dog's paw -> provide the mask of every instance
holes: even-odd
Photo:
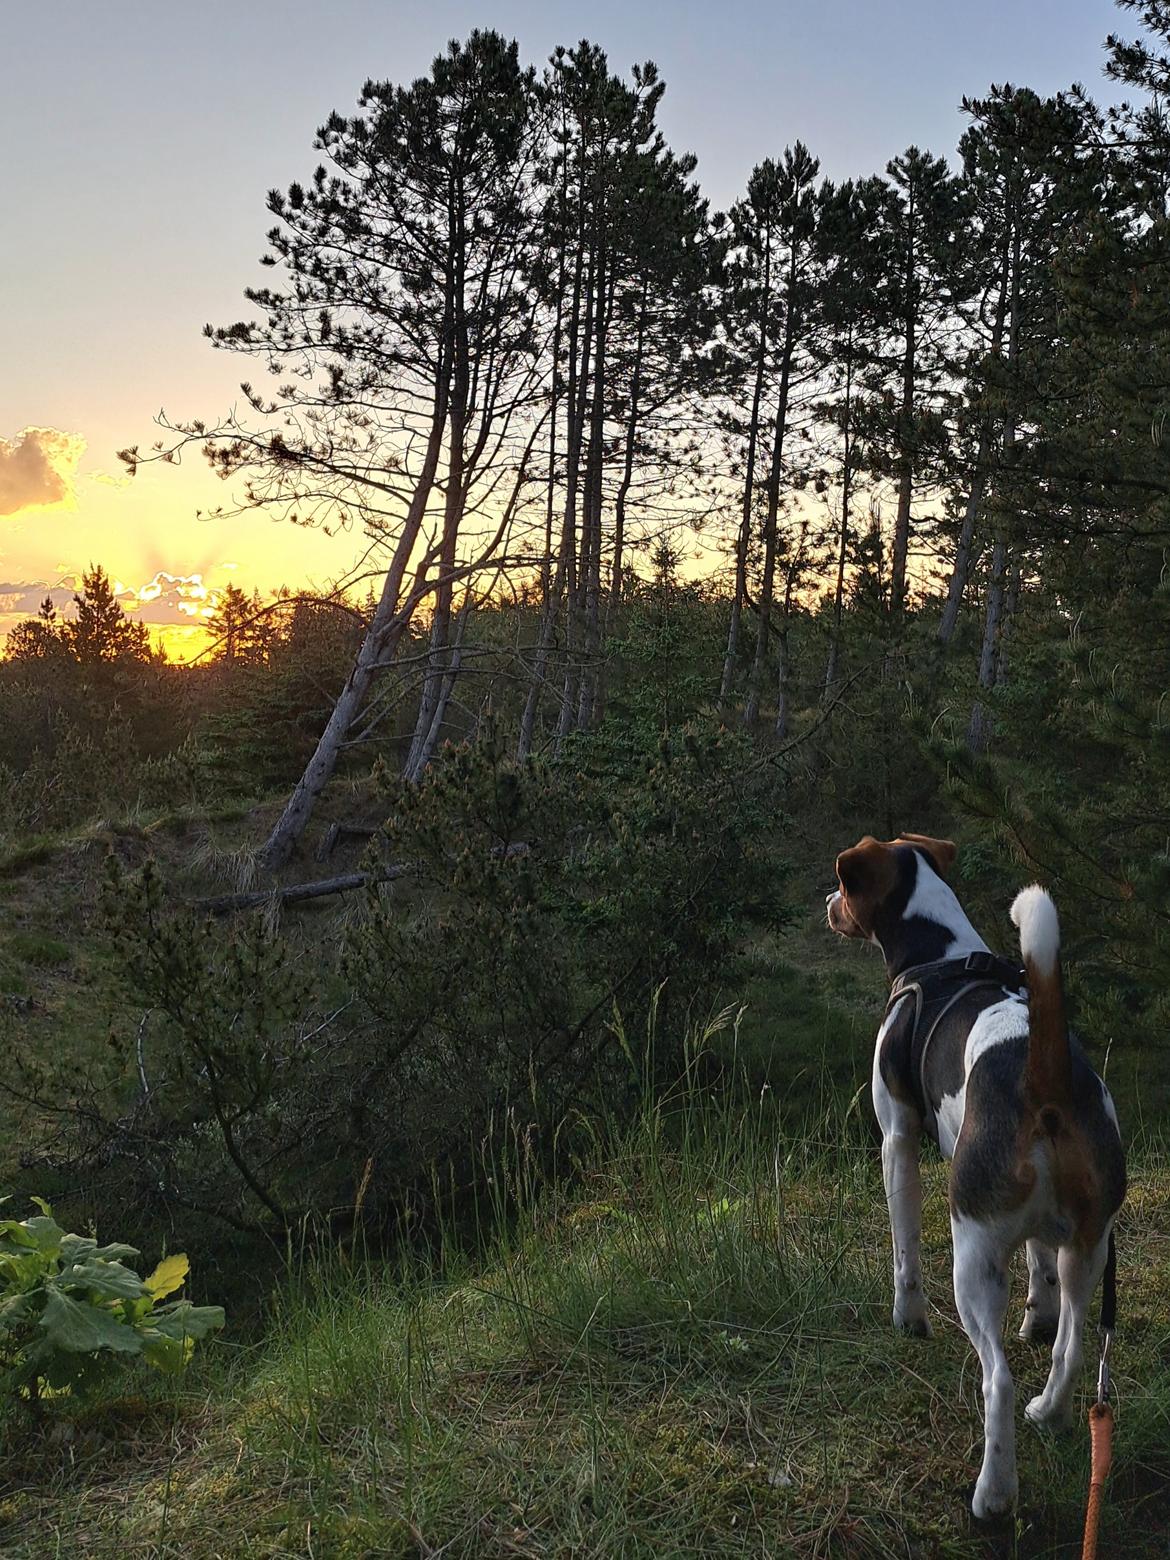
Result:
[[[993,1484],[980,1481],[975,1486],[970,1501],[972,1515],[976,1522],[989,1526],[997,1526],[1010,1520],[1016,1505],[1019,1485],[1014,1481],[1003,1484]]]
[[[933,1330],[929,1321],[925,1316],[915,1317],[904,1316],[896,1307],[893,1313],[893,1324],[895,1329],[908,1336],[929,1339],[933,1337]]]
[[[1024,1410],[1025,1417],[1034,1427],[1051,1432],[1059,1432],[1068,1429],[1073,1419],[1068,1405],[1059,1404],[1051,1405],[1044,1395],[1040,1394],[1029,1401]]]

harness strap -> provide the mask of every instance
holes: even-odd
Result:
[[[926,1085],[925,1069],[931,1042],[941,1022],[958,1002],[972,990],[986,985],[1000,985],[1018,991],[1023,989],[1024,976],[1017,965],[987,951],[976,951],[962,958],[936,961],[907,969],[894,980],[885,1010],[886,1018],[905,996],[914,995],[915,1009],[912,1025],[912,1044],[918,1043],[917,1085],[926,1129],[934,1140],[938,1140],[937,1119]],[[923,987],[933,979],[944,984],[967,975],[932,1017],[928,1029],[919,1042],[917,1034],[928,999]]]
[[[963,957],[934,961],[907,969],[894,979],[891,986],[890,1003],[906,989],[920,985],[933,977],[955,978],[965,974],[977,978],[974,983],[981,983],[985,979],[993,983],[1013,984],[1017,990],[1023,989],[1025,976],[1017,963],[984,950],[977,950]]]

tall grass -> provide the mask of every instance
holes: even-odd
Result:
[[[573,1177],[547,1185],[517,1118],[485,1142],[478,1243],[452,1224],[428,1250],[388,1261],[336,1246],[305,1251],[279,1290],[264,1345],[183,1408],[167,1467],[141,1467],[104,1483],[65,1477],[19,1501],[0,1540],[6,1554],[345,1555],[973,1555],[988,1552],[966,1516],[966,1494],[978,1465],[981,1402],[975,1358],[953,1315],[942,1165],[927,1168],[927,1289],[935,1309],[935,1341],[905,1340],[890,1329],[889,1235],[867,1112],[856,1103],[792,1123],[770,1093],[705,1095],[700,1054],[716,1037],[710,1026],[695,1039],[684,1084],[670,1099],[646,1099],[632,1128],[595,1123]],[[1121,1245],[1123,1328],[1118,1351],[1119,1435],[1103,1554],[1164,1555],[1170,1395],[1166,1315],[1170,1174],[1153,1153],[1139,1172]],[[1049,1439],[1021,1430],[1021,1516],[1000,1552],[1055,1555],[1074,1540],[1087,1478],[1087,1436]],[[1044,1378],[1046,1355],[1014,1340],[1009,1350],[1023,1402]]]

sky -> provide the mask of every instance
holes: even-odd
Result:
[[[0,635],[33,610],[51,587],[63,603],[86,566],[100,562],[175,660],[196,655],[207,639],[199,625],[218,588],[324,587],[344,574],[361,549],[360,537],[294,528],[257,516],[197,519],[232,497],[193,453],[181,467],[148,466],[126,479],[115,451],[156,438],[155,416],[218,418],[236,404],[251,362],[212,350],[201,329],[245,316],[244,288],[264,279],[265,191],[308,176],[317,163],[312,136],[331,110],[349,111],[367,77],[407,82],[423,72],[448,39],[488,25],[519,39],[524,61],[541,65],[555,45],[588,37],[605,48],[615,69],[653,58],[668,86],[659,119],[673,148],[696,153],[702,188],[719,210],[738,196],[754,163],[801,138],[833,178],[867,175],[912,143],[951,157],[964,124],[959,101],[1005,80],[1050,92],[1079,80],[1104,97],[1102,41],[1110,30],[1133,31],[1108,0],[622,0],[596,0],[588,7],[551,0],[232,0],[47,0],[3,9],[0,36],[0,133],[5,150],[4,223],[0,228]]]

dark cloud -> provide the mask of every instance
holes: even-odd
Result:
[[[49,595],[59,610],[71,604],[74,596],[74,589],[71,585],[59,583],[51,587],[46,580],[27,582],[0,582],[0,616],[7,617],[11,616],[28,617],[38,613],[45,596]]]
[[[0,516],[13,515],[30,508],[54,506],[73,502],[73,478],[87,442],[81,436],[50,429],[29,427],[23,430],[11,441],[0,439]]]

